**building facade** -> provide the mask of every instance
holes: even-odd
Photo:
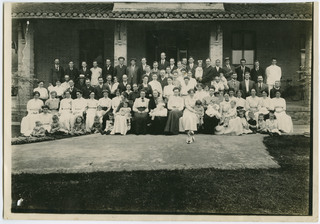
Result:
[[[209,57],[212,61],[229,57],[234,66],[239,65],[240,58],[245,58],[249,67],[253,66],[254,60],[258,59],[262,68],[269,66],[272,58],[276,57],[283,73],[282,84],[286,85],[286,80],[298,81],[302,76],[297,71],[302,69],[311,75],[312,67],[313,7],[312,3],[262,4],[206,3],[60,3],[15,3],[12,8],[12,52],[13,120],[18,120],[25,115],[25,108],[37,80],[44,80],[47,86],[49,79],[49,72],[55,58],[59,58],[61,66],[66,67],[71,59],[79,68],[81,61],[86,61],[91,68],[92,60],[97,60],[101,68],[106,58],[110,58],[116,66],[119,55],[125,57],[126,62],[132,57],[139,59],[146,57],[149,65],[159,60],[161,52],[166,52],[168,58],[174,57],[177,61],[184,57],[193,56],[195,60],[204,60]]]

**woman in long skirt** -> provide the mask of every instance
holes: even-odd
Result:
[[[184,108],[184,100],[180,95],[179,97],[180,91],[181,90],[177,87],[176,87],[172,90],[174,91],[174,95],[169,98],[168,104],[167,106],[169,111],[168,116],[168,118],[165,129],[165,132],[169,134],[179,134],[179,120],[182,116],[182,112]]]
[[[140,94],[140,98],[137,98],[134,103],[133,106],[135,129],[135,134],[139,135],[140,134],[146,134],[147,132],[147,126],[148,116],[149,108],[148,110],[149,99],[146,98],[146,91],[143,89],[141,89]]]
[[[159,134],[163,134],[167,119],[167,115],[168,113],[166,107],[165,109],[165,104],[163,99],[160,95],[160,93],[156,90],[153,91],[153,97],[150,99],[149,104],[149,114],[151,118],[150,134],[158,135]]]
[[[126,97],[126,93],[124,91],[121,95],[121,101],[116,110],[114,110],[114,127],[111,133],[112,134],[120,133],[122,135],[126,135],[127,131],[129,131],[131,128],[131,109],[129,106],[128,101]]]
[[[292,120],[290,116],[286,114],[286,103],[285,99],[281,98],[281,94],[280,91],[276,91],[276,97],[271,100],[274,107],[276,119],[277,119],[278,123],[279,130],[285,133],[289,133],[293,132],[293,125]]]
[[[98,104],[98,100],[95,99],[95,93],[93,92],[91,92],[89,96],[90,97],[87,101],[86,119],[86,130],[87,132],[91,132],[92,124],[93,126],[95,116],[96,116]]]
[[[186,131],[187,135],[188,135],[187,142],[189,144],[193,142],[195,140],[194,135],[194,131],[197,131],[197,122],[198,120],[197,113],[194,108],[195,106],[196,99],[194,96],[194,89],[190,89],[189,91],[188,89],[188,95],[185,100],[185,109],[183,113],[182,119],[180,119],[180,132],[185,131]]]
[[[60,116],[59,121],[64,129],[71,131],[71,128],[72,124],[74,121],[72,113],[72,100],[70,91],[67,90],[64,94],[65,96],[65,98],[61,100],[60,105],[59,114]]]

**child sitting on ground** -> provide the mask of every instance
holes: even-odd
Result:
[[[31,134],[32,137],[45,137],[46,135],[46,131],[44,127],[43,127],[41,122],[40,121],[36,121],[35,124],[36,125],[33,130]]]
[[[257,131],[257,120],[256,122],[254,114],[251,110],[248,114],[249,118],[248,122],[249,128],[252,132],[252,133],[256,133]]]
[[[196,111],[197,119],[198,117],[197,123],[197,127],[198,129],[204,126],[202,126],[203,124],[204,108],[203,108],[201,100],[197,100],[195,104],[194,110]]]
[[[249,125],[245,117],[245,112],[244,110],[240,110],[239,113],[240,120],[243,128],[243,134],[247,134],[252,133],[252,132],[249,127]]]
[[[106,127],[103,133],[101,134],[104,134],[109,135],[112,131],[114,127],[114,118],[113,113],[110,113],[109,116],[109,120],[106,121]]]
[[[225,126],[223,127],[228,127],[229,125],[230,118],[231,119],[233,119],[237,117],[237,112],[236,103],[235,101],[231,101],[230,104],[231,107],[230,108],[226,114],[222,117],[221,125]]]
[[[270,111],[269,114],[269,119],[266,120],[266,128],[270,136],[274,136],[281,135],[281,133],[278,128],[278,123],[275,116],[273,111]]]
[[[264,120],[264,116],[263,114],[259,114],[258,117],[257,128],[257,132],[263,134],[267,134],[268,132],[266,126],[266,121]]]
[[[86,130],[83,117],[81,116],[77,116],[72,130],[72,135],[82,135],[86,133]]]
[[[163,100],[159,99],[159,101],[155,109],[151,110],[149,114],[151,116],[151,120],[154,120],[156,116],[162,117],[166,117],[167,115],[167,109],[165,107],[165,102],[164,104]]]
[[[59,117],[57,115],[53,115],[52,117],[52,121],[51,125],[50,134],[61,135],[66,134],[69,132],[66,129],[62,128],[60,123],[59,121]]]
[[[102,131],[102,124],[100,122],[100,118],[99,116],[95,116],[94,118],[94,122],[91,128],[91,133],[97,134],[95,133],[101,133]]]

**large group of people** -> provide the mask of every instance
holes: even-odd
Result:
[[[34,97],[27,104],[28,114],[21,120],[21,133],[25,136],[32,136],[36,137],[49,134],[78,135],[89,133],[98,133],[110,135],[118,134],[125,135],[129,132],[136,134],[166,134],[174,135],[183,132],[188,134],[186,142],[191,144],[195,139],[195,133],[202,133],[222,135],[240,135],[254,133],[264,133],[272,135],[277,135],[293,132],[292,118],[286,114],[286,101],[281,96],[281,68],[277,65],[277,61],[274,57],[270,66],[265,69],[260,67],[259,61],[255,61],[254,69],[247,68],[245,59],[240,59],[240,64],[236,69],[231,65],[229,58],[225,58],[225,63],[221,67],[221,62],[218,58],[213,66],[210,59],[206,59],[204,64],[199,59],[197,65],[192,57],[183,59],[175,64],[175,59],[166,60],[166,53],[161,53],[159,62],[153,62],[152,67],[147,64],[146,58],[141,58],[141,64],[137,65],[136,59],[130,59],[130,65],[126,66],[124,57],[118,57],[118,66],[112,67],[110,59],[106,59],[106,64],[100,68],[97,62],[93,61],[93,67],[89,69],[86,62],[82,62],[82,67],[78,70],[71,61],[68,68],[64,69],[59,63],[59,59],[54,60],[54,65],[50,71],[50,82],[48,88],[44,88],[44,81],[39,81],[33,93]]]

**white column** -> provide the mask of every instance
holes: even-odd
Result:
[[[310,106],[311,102],[311,76],[313,75],[312,72],[312,35],[312,27],[311,25],[307,25],[306,28],[306,35],[305,54],[305,64],[306,78],[306,82],[308,83],[306,86],[306,95],[307,105]]]
[[[217,59],[219,59],[221,62],[222,65],[223,61],[223,32],[220,25],[213,25],[211,29],[210,36],[210,44],[209,42],[210,47],[209,56],[212,62],[213,62]]]
[[[122,56],[123,57],[124,57],[126,61],[128,61],[127,56],[127,23],[125,22],[118,21],[115,23],[114,40],[114,65],[117,65],[118,63],[118,57]]]

